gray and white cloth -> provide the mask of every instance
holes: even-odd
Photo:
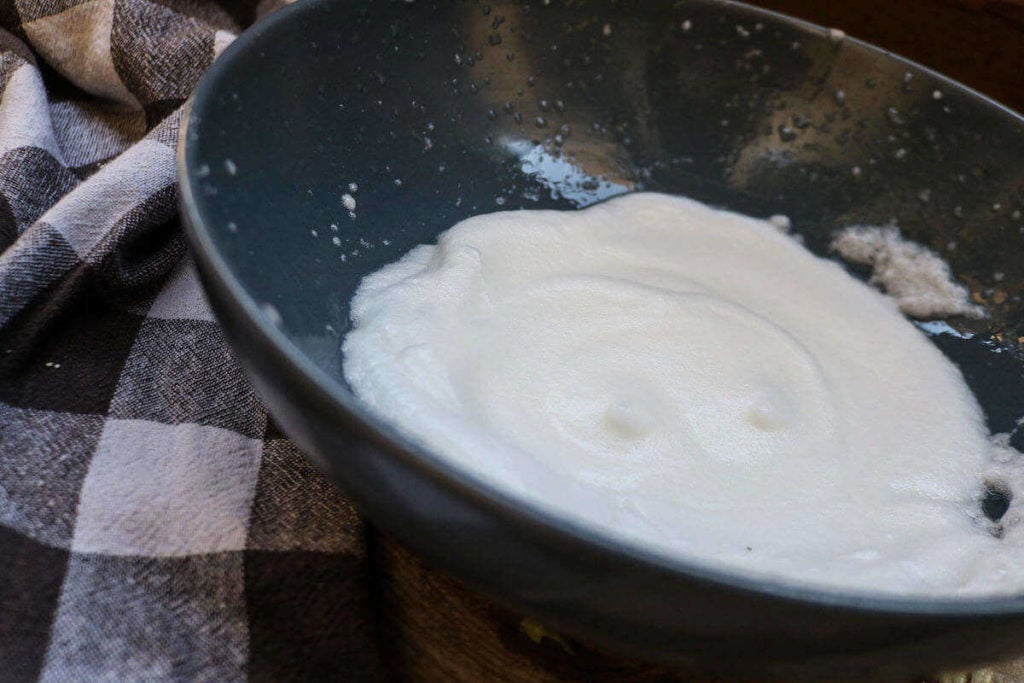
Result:
[[[275,7],[265,0],[0,0],[0,681],[371,680],[382,676],[373,629],[364,530],[354,512],[274,427],[233,360],[196,282],[176,214],[175,149],[182,109],[201,74],[239,31]]]

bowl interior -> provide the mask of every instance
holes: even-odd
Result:
[[[1018,116],[931,72],[841,35],[732,3],[716,1],[617,3],[610,2],[350,3],[311,0],[289,9],[291,21],[271,21],[243,36],[216,65],[196,96],[185,144],[188,178],[204,232],[247,293],[314,364],[343,388],[340,343],[349,327],[349,302],[362,277],[470,215],[497,210],[582,207],[621,192],[647,190],[675,193],[755,216],[787,214],[810,250],[825,255],[831,232],[845,225],[897,223],[905,235],[936,250],[992,314],[983,321],[955,320],[924,325],[932,340],[957,363],[983,406],[992,432],[1013,432],[1024,413],[1022,285],[1024,269],[1024,129]]]

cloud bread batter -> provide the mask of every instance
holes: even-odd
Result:
[[[894,302],[849,275],[836,263],[818,258],[768,223],[669,195],[630,194],[580,211],[512,211],[472,217],[363,280],[352,303],[353,329],[344,340],[344,374],[357,395],[398,430],[488,482],[556,513],[595,526],[628,543],[709,565],[823,587],[872,592],[958,596],[1024,589],[1024,534],[1010,522],[999,539],[979,511],[985,479],[1001,473],[977,403],[956,368],[900,313]]]

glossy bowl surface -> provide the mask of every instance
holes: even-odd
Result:
[[[195,257],[207,292],[234,348],[277,422],[374,522],[433,562],[489,596],[560,631],[634,657],[732,674],[800,678],[900,678],[1024,652],[1024,597],[971,601],[870,598],[755,580],[632,548],[513,500],[405,439],[359,405],[342,378],[340,343],[350,325],[348,303],[361,278],[469,215],[501,209],[582,207],[623,191],[650,190],[676,193],[752,215],[787,214],[810,250],[823,254],[833,229],[854,223],[898,223],[905,235],[938,251],[992,314],[984,321],[932,321],[922,327],[959,366],[981,402],[992,432],[1013,432],[1024,413],[1022,290],[1024,275],[1024,127],[1019,116],[945,78],[841,34],[736,3],[708,0],[633,2],[353,2],[305,0],[280,11],[247,32],[218,59],[197,90],[181,143],[182,204]],[[343,204],[345,192],[357,199],[352,216]]]

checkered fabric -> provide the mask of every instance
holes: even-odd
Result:
[[[242,29],[275,6],[266,0],[0,0],[0,681],[108,681],[367,680],[381,678],[372,624],[364,531],[355,513],[275,429],[233,360],[196,282],[177,219],[174,151],[183,104],[203,71]]]

